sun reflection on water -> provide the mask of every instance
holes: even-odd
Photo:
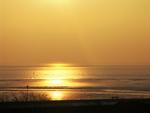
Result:
[[[43,83],[43,85],[51,87],[62,87],[60,86],[65,87],[63,86],[70,87],[75,86],[75,84],[71,81],[74,79],[78,79],[80,75],[81,74],[79,74],[81,70],[77,69],[77,68],[72,66],[68,64],[53,64],[49,65],[48,69],[43,71],[43,77],[46,81],[47,82]]]
[[[47,93],[49,100],[64,100],[71,97],[70,93],[68,93],[69,88],[79,87],[83,86],[83,83],[79,82],[78,83],[78,79],[82,79],[83,75],[83,74],[80,73],[86,72],[80,67],[76,67],[72,65],[66,64],[50,64],[50,65],[43,67],[42,67],[39,69],[38,69],[40,73],[38,77],[38,78],[42,80],[34,85],[38,86],[43,87]],[[67,89],[67,93],[66,91]]]
[[[63,91],[59,91],[55,90],[57,91],[52,91],[49,93],[50,99],[51,100],[63,100],[65,95],[64,96],[64,92]]]
[[[71,87],[75,86],[75,83],[72,82],[72,79],[77,78],[78,74],[79,75],[78,73],[82,70],[79,70],[76,68],[68,64],[52,64],[48,66],[50,67],[48,68],[50,69],[46,70],[46,74],[47,73],[45,77],[47,82],[46,83],[45,85],[54,88],[54,91],[51,91],[48,93],[50,100],[64,100],[67,95],[63,90],[56,89],[56,87],[60,87],[59,88],[66,86],[64,87]]]

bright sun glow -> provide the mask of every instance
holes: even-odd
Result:
[[[70,64],[59,63],[56,63],[52,64],[48,64],[49,66],[56,67],[67,67],[72,65]]]
[[[74,73],[75,75],[75,70],[70,66],[72,65],[66,64],[52,64],[51,63],[50,68],[48,71],[48,79],[53,79],[53,83],[55,80],[55,83],[57,79],[57,84],[59,82],[60,84],[60,80],[66,79],[73,78]]]
[[[64,84],[64,80],[58,79],[54,80],[50,80],[52,85],[56,86],[60,86]]]

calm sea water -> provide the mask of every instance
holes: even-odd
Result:
[[[42,66],[0,66],[0,94],[4,94],[5,93],[9,94],[14,93],[12,94],[18,95],[22,92],[29,92],[40,93],[48,95],[49,99],[52,100],[65,100],[92,99],[100,99],[116,97],[123,98],[149,98],[150,96],[150,66],[78,66],[74,67],[52,66],[48,67]]]

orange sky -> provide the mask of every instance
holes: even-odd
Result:
[[[0,0],[0,65],[32,65],[62,62],[62,63],[89,64],[150,64],[150,7],[150,2],[147,0]]]

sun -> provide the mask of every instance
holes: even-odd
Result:
[[[53,79],[55,80],[51,80],[51,84],[54,86],[62,86],[64,82],[64,80],[58,79]]]
[[[66,64],[56,63],[58,64],[53,64],[49,65],[50,67],[48,71],[48,75],[50,76],[47,76],[50,80],[51,78],[54,83],[58,83],[62,82],[63,79],[73,78],[72,77],[75,73],[76,72],[72,69],[71,65],[67,64]]]

